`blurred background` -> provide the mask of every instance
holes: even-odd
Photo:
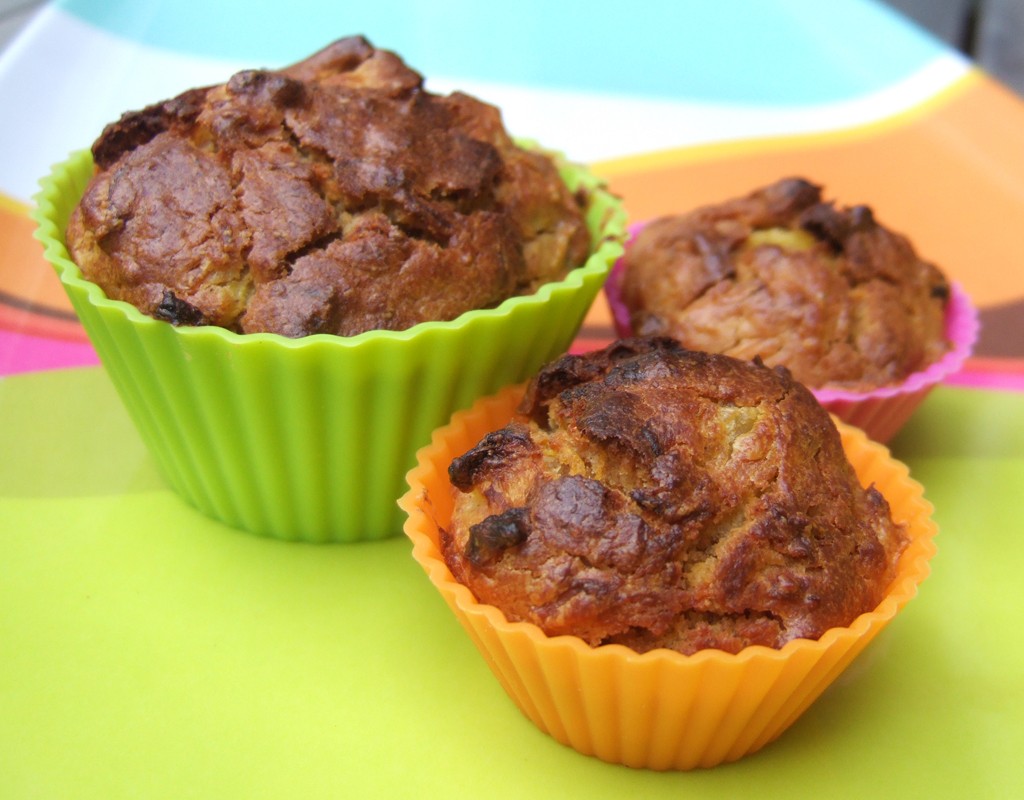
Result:
[[[989,73],[1024,97],[1024,0],[885,0],[885,4],[902,13],[942,40],[970,57]],[[36,9],[43,4],[43,0],[0,0],[0,51],[29,20]]]
[[[939,38],[969,56],[988,72],[1024,96],[1024,0],[887,0],[886,4],[910,18]]]
[[[942,40],[970,57],[989,73],[1024,97],[1024,0],[886,0],[885,4],[902,13]],[[43,0],[0,0],[0,51],[29,20],[36,9],[43,4]]]

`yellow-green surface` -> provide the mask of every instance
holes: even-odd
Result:
[[[693,773],[652,773],[607,765],[564,748],[537,731],[508,700],[412,558],[405,538],[342,547],[289,544],[240,534],[200,516],[164,487],[103,371],[86,368],[0,380],[0,798],[68,798],[609,797],[1016,797],[1024,783],[1024,642],[1017,631],[1024,598],[1024,541],[1019,494],[1024,486],[1024,395],[939,388],[892,445],[936,506],[939,553],[919,595],[838,682],[775,744],[736,764]]]

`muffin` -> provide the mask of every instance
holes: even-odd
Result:
[[[424,90],[423,78],[393,53],[377,49],[360,36],[339,41],[283,70],[243,70],[221,85],[193,90],[126,115],[106,128],[92,148],[97,170],[69,222],[66,237],[69,251],[87,279],[101,286],[108,297],[131,303],[148,315],[177,324],[213,324],[241,333],[268,332],[294,337],[323,333],[348,336],[375,329],[402,330],[424,321],[453,319],[467,310],[494,307],[509,296],[532,292],[586,261],[590,243],[581,203],[566,187],[551,156],[518,146],[504,130],[498,109],[463,93],[440,96]]]
[[[525,379],[567,349],[622,247],[624,215],[620,204],[589,171],[533,144],[511,144],[495,109],[463,95],[432,99],[400,59],[357,38],[341,41],[291,68],[240,73],[222,86],[195,90],[126,116],[102,133],[92,152],[78,152],[43,179],[34,211],[38,238],[148,449],[172,490],[206,516],[247,532],[289,541],[352,543],[399,534],[403,516],[395,504],[416,454],[435,428],[480,396]]]
[[[858,429],[837,421],[835,431],[820,424],[821,412],[784,373],[708,355],[687,354],[672,344],[630,342],[588,359],[566,359],[530,384],[506,388],[455,414],[420,452],[400,505],[409,515],[404,527],[422,567],[515,705],[537,726],[560,743],[609,762],[659,770],[710,767],[755,752],[780,736],[850,664],[917,591],[934,553],[932,509],[906,468]],[[727,475],[711,455],[717,448],[722,459],[753,457],[741,469],[753,484],[766,478],[757,463],[801,444],[788,433],[763,438],[758,426],[786,425],[810,415],[807,437],[822,444],[803,464],[779,458],[779,477],[770,497],[741,497],[741,480]],[[676,403],[659,392],[676,383],[692,386],[700,400],[678,401],[704,410],[685,426],[662,422],[662,409],[645,429],[649,403]],[[707,462],[708,472],[679,470],[668,444],[698,441],[697,432],[710,436],[706,447],[685,457]],[[764,389],[778,393],[785,387],[787,412],[743,404]],[[834,500],[807,483],[824,457],[832,489],[848,499]],[[854,552],[831,546],[823,534],[834,521],[850,528],[844,535]],[[805,568],[824,558],[839,588],[821,586]],[[704,503],[716,494],[746,505],[717,525],[718,503]],[[729,568],[705,561],[706,544],[717,536]],[[798,632],[817,635],[829,619],[855,614],[863,601],[865,612],[812,638],[788,638]],[[849,562],[868,585],[855,586],[830,559]],[[786,493],[800,489],[819,503],[799,509]],[[751,614],[721,613],[723,598],[750,607]],[[669,621],[661,606],[704,608]],[[685,372],[725,378],[720,387]],[[612,409],[592,403],[619,396]],[[851,520],[848,502],[866,515]],[[507,612],[477,595],[478,591],[507,607]],[[712,586],[709,575],[723,576],[726,585]],[[657,520],[674,518],[672,534]],[[502,572],[511,590],[491,579]],[[836,455],[837,438],[849,466]],[[850,466],[860,487],[850,486]]]
[[[672,336],[689,348],[749,359],[757,356],[769,365],[784,365],[846,421],[866,425],[877,439],[887,441],[924,395],[918,392],[960,366],[976,336],[976,320],[965,297],[935,266],[919,257],[908,238],[879,224],[868,205],[841,208],[822,198],[821,188],[801,178],[787,178],[738,198],[655,220],[637,230],[607,290],[620,334]],[[876,390],[887,400],[882,409],[872,407]],[[897,405],[891,400],[904,394],[914,395]]]
[[[449,466],[450,481],[457,490],[451,522],[442,537],[442,549],[452,573],[482,602],[499,607],[509,619],[532,622],[549,635],[576,635],[592,646],[619,642],[640,653],[663,646],[687,654],[711,647],[733,653],[755,644],[777,648],[796,638],[816,638],[876,607],[891,583],[906,538],[877,489],[862,488],[844,454],[833,422],[810,393],[784,370],[720,355],[684,350],[671,338],[624,339],[601,351],[561,358],[543,369],[528,386],[518,420],[490,434]]]

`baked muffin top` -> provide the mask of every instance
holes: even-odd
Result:
[[[685,349],[666,337],[621,340],[598,352],[563,357],[542,370],[527,387],[519,417],[452,462],[449,472],[455,495],[451,526],[441,534],[441,550],[454,576],[482,602],[499,607],[509,619],[537,623],[548,635],[572,634],[593,645],[621,643],[641,652],[664,646],[687,654],[709,647],[734,652],[753,644],[779,647],[795,637],[815,638],[877,606],[893,578],[906,533],[892,521],[886,500],[873,488],[862,488],[844,453],[836,426],[806,388],[794,381],[785,369]]]
[[[222,85],[196,89],[124,116],[107,127],[92,148],[97,171],[68,224],[67,246],[86,278],[100,285],[108,295],[175,324],[211,324],[244,333],[273,332],[293,337],[324,332],[347,336],[373,329],[404,329],[425,320],[450,320],[467,310],[487,307],[561,277],[587,259],[590,243],[579,199],[568,191],[551,156],[521,148],[510,139],[496,108],[460,92],[441,97],[425,90],[423,78],[394,54],[355,37],[340,40],[285,70],[244,70]]]
[[[945,338],[945,308],[949,293],[948,281],[934,265],[922,260],[905,237],[880,225],[867,205],[840,208],[822,199],[821,188],[801,178],[786,178],[746,196],[658,219],[643,228],[626,250],[620,290],[636,335],[670,335],[692,349],[728,354],[745,360],[758,356],[768,365],[784,365],[805,385],[864,391],[896,383],[938,359],[949,348]]]

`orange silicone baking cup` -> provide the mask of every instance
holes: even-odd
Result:
[[[408,516],[404,530],[413,543],[413,553],[479,650],[508,695],[531,721],[558,741],[586,755],[634,767],[664,770],[709,767],[755,752],[781,735],[812,703],[913,596],[928,573],[937,529],[931,517],[933,509],[906,466],[892,458],[884,446],[871,441],[859,429],[837,422],[845,450],[863,485],[874,483],[890,503],[894,519],[906,525],[911,541],[900,559],[897,576],[879,607],[856,618],[849,627],[829,629],[819,640],[798,639],[777,650],[755,645],[735,654],[710,649],[688,656],[662,649],[640,654],[618,644],[592,648],[575,636],[549,637],[533,624],[509,621],[497,607],[479,603],[468,588],[454,580],[438,549],[438,532],[451,521],[452,491],[446,471],[452,459],[474,446],[485,433],[503,426],[512,416],[524,388],[518,385],[482,399],[434,433],[431,444],[419,450],[417,464],[407,475],[409,489],[398,503]]]

